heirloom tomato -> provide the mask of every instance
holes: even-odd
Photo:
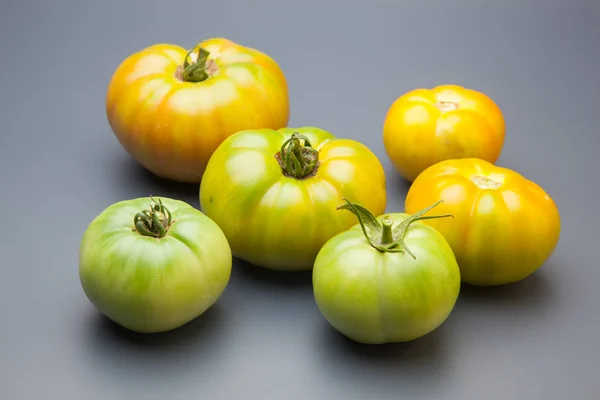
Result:
[[[106,101],[106,112],[111,128],[125,150],[146,169],[163,178],[184,182],[199,183],[206,164],[212,153],[225,138],[238,131],[253,128],[270,128],[277,129],[287,125],[289,114],[288,88],[284,74],[276,62],[266,54],[222,38],[215,38],[201,42],[189,51],[172,44],[158,44],[150,46],[129,56],[118,66],[109,84]]]
[[[347,201],[339,208],[353,213],[360,223],[330,239],[319,252],[312,271],[314,296],[318,309],[333,328],[354,341],[370,344],[410,341],[426,335],[437,328],[447,319],[454,307],[460,291],[460,272],[452,250],[443,236],[433,228],[420,222],[421,219],[449,217],[448,215],[423,216],[437,204],[432,205],[412,215],[404,213],[390,213],[376,218],[360,205]]]
[[[478,159],[445,160],[428,168],[414,181],[406,197],[405,210],[410,213],[433,201],[444,200],[439,211],[452,214],[455,218],[452,222],[441,220],[430,220],[426,222],[440,231],[446,238],[456,255],[463,281],[470,284],[483,286],[502,285],[522,280],[537,270],[553,252],[558,242],[560,233],[560,219],[559,212],[552,198],[538,185],[515,171]]]
[[[172,330],[189,322],[203,313],[216,302],[224,291],[229,281],[232,265],[232,254],[226,238],[220,228],[204,214],[184,202],[163,197],[158,199],[142,198],[118,202],[108,207],[92,221],[85,232],[80,246],[79,273],[83,290],[90,301],[96,308],[114,322],[132,331],[148,333]]]
[[[505,130],[504,118],[498,106],[486,95],[477,91],[454,85],[444,85],[429,89],[416,89],[401,96],[392,104],[386,116],[383,132],[383,140],[387,154],[397,171],[407,180],[412,182],[424,169],[440,161],[451,159],[476,157],[495,163],[500,155],[504,144]]]
[[[299,129],[286,128],[278,130],[246,130],[229,137],[215,152],[209,162],[200,186],[200,201],[203,212],[217,223],[225,233],[235,256],[257,266],[275,270],[310,270],[320,248],[329,238],[355,223],[351,217],[333,217],[340,197],[348,197],[359,201],[373,213],[382,213],[386,206],[385,174],[380,161],[366,146],[354,140],[337,138],[327,131],[314,127],[304,127]]]

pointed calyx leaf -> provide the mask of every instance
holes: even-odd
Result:
[[[416,257],[407,246],[404,240],[405,235],[412,223],[419,220],[450,217],[454,218],[450,213],[436,216],[425,216],[423,215],[442,202],[442,200],[414,214],[395,226],[393,226],[393,220],[387,215],[383,215],[381,224],[370,211],[361,205],[350,202],[348,199],[344,198],[345,203],[337,207],[338,210],[346,210],[352,212],[357,218],[364,234],[372,247],[382,252],[397,252],[402,253],[406,252],[414,258]]]
[[[347,210],[353,213],[358,219],[365,236],[371,241],[377,242],[381,240],[382,230],[382,226],[369,210],[358,204],[351,202],[345,198],[342,199],[346,202],[336,208],[339,210]]]

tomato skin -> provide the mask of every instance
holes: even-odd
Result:
[[[505,136],[505,124],[503,115],[499,107],[485,94],[456,85],[442,85],[431,89],[416,89],[402,95],[395,100],[389,109],[384,122],[383,139],[387,154],[396,170],[407,180],[411,182],[426,168],[442,160],[461,158],[480,158],[495,164],[503,148]]]
[[[289,114],[288,88],[285,76],[276,62],[269,56],[257,50],[243,46],[223,38],[214,38],[200,42],[198,46],[209,52],[217,67],[212,76],[201,82],[182,81],[179,68],[184,62],[188,50],[172,44],[158,44],[152,45],[127,57],[116,69],[109,84],[106,99],[106,112],[109,124],[120,143],[129,154],[150,172],[163,178],[182,182],[199,183],[207,162],[212,153],[225,138],[238,131],[253,128],[270,128],[277,129],[287,125]]]
[[[463,281],[470,284],[484,286],[502,285],[522,280],[540,268],[553,252],[559,240],[561,227],[559,211],[553,200],[541,187],[514,171],[479,159],[460,159],[441,162],[425,170],[413,183],[406,197],[405,210],[410,213],[433,201],[443,200],[437,211],[454,215],[454,220],[432,220],[426,222],[440,231],[449,242],[457,258]]]
[[[433,228],[420,222],[412,223],[404,239],[406,244],[415,255],[415,260],[407,253],[385,253],[373,248],[365,237],[359,224],[331,238],[321,249],[316,259],[313,270],[313,284],[314,296],[318,309],[332,327],[352,340],[367,344],[377,344],[410,341],[421,337],[435,330],[447,319],[454,307],[460,291],[460,273],[453,252],[443,236]],[[409,216],[405,213],[386,214],[396,223],[403,221]],[[381,222],[382,216],[376,219]]]
[[[118,324],[135,332],[148,333],[172,330],[189,322],[203,313],[215,303],[224,291],[229,281],[232,267],[232,255],[225,237],[217,225],[202,213],[184,202],[162,197],[161,201],[171,211],[174,221],[164,237],[159,238],[144,236],[134,230],[134,215],[150,206],[151,198],[140,198],[118,202],[106,208],[88,226],[81,241],[79,257],[79,274],[82,287],[88,299],[99,311]]]
[[[377,215],[383,213],[386,206],[385,174],[382,165],[375,155],[363,144],[349,139],[336,138],[331,133],[316,127],[301,127],[276,130],[263,129],[242,131],[228,138],[215,152],[209,162],[200,186],[200,202],[202,211],[219,225],[227,237],[235,256],[256,266],[274,270],[310,270],[321,246],[332,236],[356,223],[351,215],[337,216],[336,207],[344,196],[360,202]],[[314,176],[298,179],[285,175],[275,156],[283,144],[295,131],[304,134],[310,141],[313,147],[319,149],[319,166]]]

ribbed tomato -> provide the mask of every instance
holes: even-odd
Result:
[[[325,130],[314,127],[286,128],[275,131],[266,129],[241,131],[225,140],[210,160],[200,186],[200,202],[203,212],[218,224],[226,235],[235,256],[257,266],[277,270],[308,270],[312,268],[316,256],[322,245],[331,237],[356,223],[352,215],[340,216],[335,212],[340,200],[344,196],[359,202],[376,215],[383,213],[386,206],[385,174],[380,161],[365,145],[351,139],[337,138]]]
[[[240,45],[224,38],[216,38],[201,42],[189,51],[173,44],[158,44],[150,46],[129,56],[118,66],[109,84],[106,101],[106,111],[109,123],[120,143],[130,155],[151,172],[161,177],[178,181],[199,183],[207,162],[214,151],[225,138],[238,131],[253,128],[268,128],[277,129],[287,125],[289,114],[288,88],[283,72],[273,59],[260,51]]]
[[[413,182],[406,197],[405,212],[412,213],[435,201],[444,200],[439,206],[439,212],[454,215],[453,219],[440,219],[423,221],[440,231],[445,236],[456,256],[464,282],[477,285],[500,285],[522,280],[540,268],[553,252],[559,240],[560,232],[560,214],[553,200],[539,185],[510,169],[501,167],[480,159],[458,159],[444,161],[429,167]]]
[[[120,201],[108,207],[95,217],[86,230],[81,241],[79,257],[79,271],[82,288],[91,303],[111,320],[130,330],[143,333],[167,331],[180,327],[202,314],[218,300],[228,284],[232,266],[232,254],[226,238],[218,226],[204,214],[182,201],[162,197],[158,198],[142,198]]]
[[[393,213],[375,217],[361,206],[347,201],[339,209],[351,211],[358,219],[359,223],[329,240],[319,252],[313,270],[313,283],[314,297],[319,310],[332,327],[353,340],[364,343],[375,344],[410,341],[426,335],[436,329],[447,319],[454,307],[460,292],[460,272],[454,255],[443,235],[420,221],[425,219],[447,217],[443,215],[424,216],[428,211],[438,204],[431,205],[415,214]]]
[[[455,85],[444,85],[429,89],[417,89],[409,92],[396,99],[388,111],[383,128],[383,140],[387,154],[397,171],[406,179],[411,182],[426,168],[440,161],[450,159],[476,157],[495,163],[500,155],[504,144],[505,130],[504,118],[499,107],[487,96],[480,92]]]

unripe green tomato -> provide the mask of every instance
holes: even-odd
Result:
[[[132,331],[148,333],[172,330],[189,322],[202,314],[215,303],[224,291],[229,281],[232,267],[232,254],[224,234],[211,219],[185,202],[162,197],[158,198],[139,198],[116,203],[103,210],[90,224],[84,234],[80,245],[79,272],[82,287],[90,302],[111,320]]]
[[[354,341],[370,344],[410,341],[421,337],[435,330],[447,319],[454,307],[460,291],[460,274],[456,259],[447,241],[438,231],[419,221],[423,216],[431,207],[413,215],[402,213],[387,214],[376,218],[360,205],[348,202],[340,208],[353,212],[359,219],[359,224],[333,237],[323,246],[316,259],[313,271],[313,283],[314,297],[319,310],[332,327]]]

